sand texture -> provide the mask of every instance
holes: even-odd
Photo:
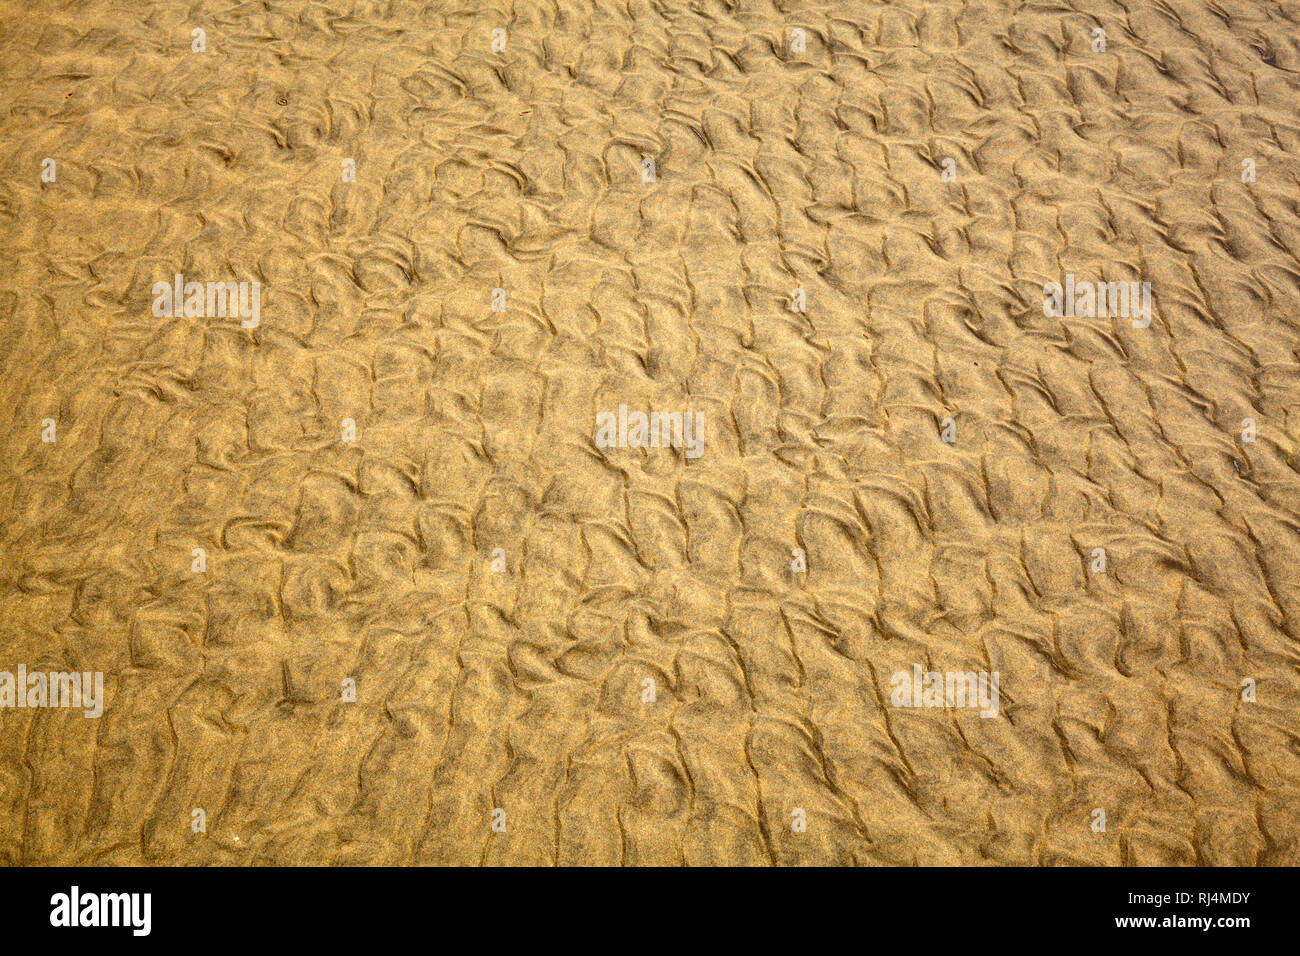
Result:
[[[1297,0],[1053,0],[492,2],[2,3],[0,31],[0,670],[102,672],[103,716],[51,707],[0,708],[0,863],[35,864],[1058,864],[1297,865],[1300,858],[1300,8]],[[1067,277],[1150,285],[1150,325],[1112,314],[1046,314],[1044,286]],[[602,447],[597,417],[619,410],[699,415],[701,447]],[[894,674],[997,673],[1000,708],[896,705]],[[157,312],[155,284],[257,282],[259,320]]]

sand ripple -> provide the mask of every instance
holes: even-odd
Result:
[[[0,500],[0,667],[102,670],[109,700],[100,720],[61,710],[0,710],[0,859],[12,863],[1300,863],[1300,262],[1296,153],[1300,140],[1300,6],[1293,2],[1135,0],[1086,6],[989,2],[665,3],[268,3],[229,6],[9,3],[0,17],[0,417],[7,443]],[[1156,305],[1149,329],[1115,318],[1045,317],[1041,288],[1067,274],[1151,282]],[[593,416],[618,406],[703,412],[705,455],[595,446]],[[891,707],[890,676],[913,666],[1000,672],[1002,713]],[[261,322],[153,316],[151,286],[174,276],[262,283]],[[806,551],[807,574],[790,573],[791,549]]]

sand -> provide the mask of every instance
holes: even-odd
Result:
[[[1107,2],[541,3],[8,3],[0,12],[0,435],[0,671],[102,673],[103,715],[50,706],[0,708],[0,860],[10,864],[1066,864],[1300,864],[1300,369],[1300,2]],[[942,682],[952,673],[998,679],[996,708],[961,705]],[[208,308],[207,283],[256,283],[257,316]],[[191,309],[162,301],[178,275],[202,285]],[[1043,288],[1103,284],[1053,313]],[[1105,283],[1137,283],[1129,314],[1114,315]],[[698,455],[674,424],[700,422]]]

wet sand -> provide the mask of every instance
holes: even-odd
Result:
[[[1300,864],[1300,227],[1300,3],[1148,0],[1070,6],[1003,2],[477,3],[53,4],[40,0],[0,10],[0,435],[0,670],[102,672],[103,716],[54,707],[0,708],[0,862],[36,864]],[[897,674],[998,674],[998,710],[896,704]],[[701,449],[598,440],[598,415],[698,413]],[[1080,308],[1047,315],[1044,286],[1149,282],[1150,320]],[[177,274],[194,283],[258,283],[258,320],[158,304]]]

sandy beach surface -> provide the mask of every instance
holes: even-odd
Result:
[[[0,30],[0,863],[38,864],[747,864],[1297,865],[1300,855],[1300,4],[1292,0],[649,2],[2,2]],[[50,672],[103,676],[97,709],[23,684]]]

